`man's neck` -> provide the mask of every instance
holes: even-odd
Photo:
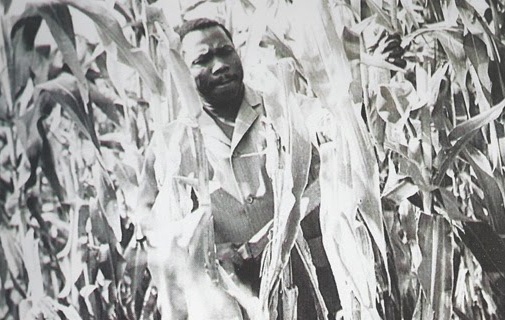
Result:
[[[210,103],[208,101],[205,105],[204,108],[213,115],[219,118],[221,118],[227,121],[235,122],[237,116],[241,105],[245,95],[245,90],[243,86],[241,92],[237,96],[227,100],[226,101]]]

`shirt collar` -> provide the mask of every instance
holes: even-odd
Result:
[[[261,104],[262,100],[260,95],[256,92],[246,85],[245,86],[244,98],[241,107],[242,108],[245,104],[253,108],[257,107]]]
[[[250,127],[259,115],[259,111],[257,107],[261,105],[262,99],[260,95],[246,85],[244,91],[244,96],[235,121],[235,127],[231,141],[218,126],[215,121],[207,112],[203,111],[198,119],[199,125],[204,137],[213,138],[218,140],[230,146],[233,151]]]
[[[259,115],[258,109],[257,107],[261,105],[261,98],[256,92],[249,88],[250,87],[245,86],[245,91],[243,100],[235,121],[235,126],[231,143],[231,149],[234,150]]]

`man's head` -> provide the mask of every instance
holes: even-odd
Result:
[[[186,22],[180,27],[179,32],[181,39],[183,57],[190,70],[199,91],[204,100],[211,105],[216,107],[225,106],[241,100],[243,95],[243,71],[242,64],[233,44],[231,35],[225,27],[219,23],[213,20],[203,18]]]

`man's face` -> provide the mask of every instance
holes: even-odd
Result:
[[[215,26],[200,30],[191,31],[183,38],[182,43],[183,56],[185,61],[188,66],[195,81],[197,88],[205,101],[212,105],[219,105],[231,101],[239,95],[242,89],[243,74],[243,70],[241,62],[232,42],[226,35],[224,31],[218,26]]]

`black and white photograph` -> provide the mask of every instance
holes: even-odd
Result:
[[[501,320],[505,314],[505,0],[0,0],[0,319],[11,320]]]

